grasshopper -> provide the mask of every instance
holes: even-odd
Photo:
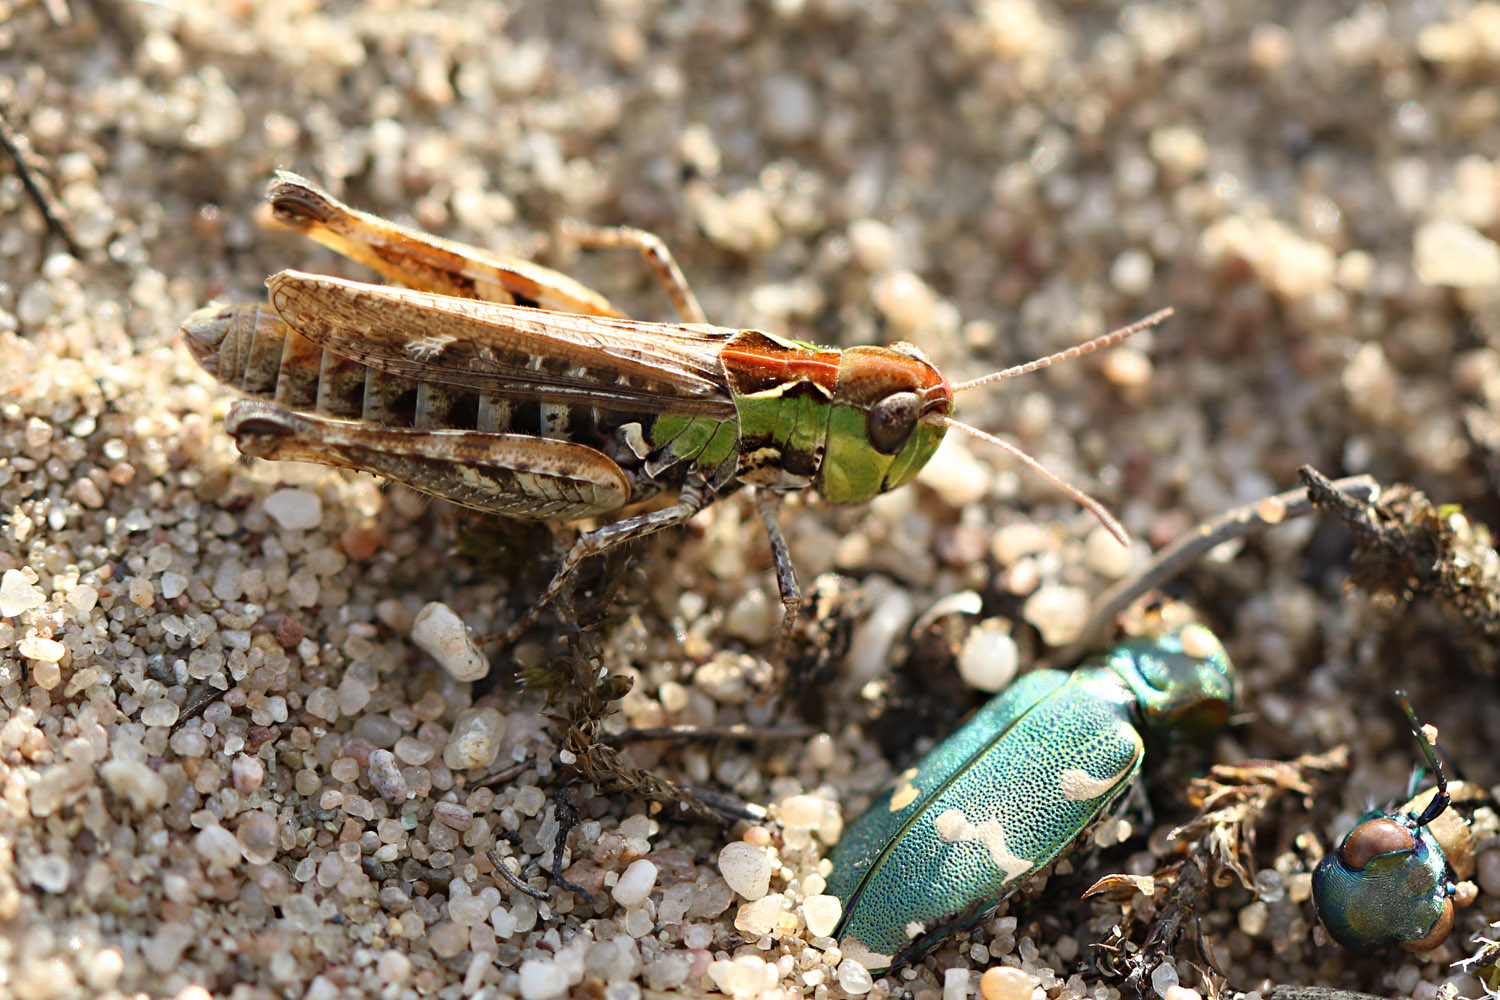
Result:
[[[774,560],[786,631],[794,623],[801,596],[777,515],[784,494],[811,488],[834,503],[861,502],[909,482],[932,456],[948,428],[960,428],[1013,454],[1090,510],[1123,543],[1124,531],[1102,505],[1044,469],[1016,446],[953,419],[954,394],[1108,347],[1170,315],[1170,309],[1052,356],[954,385],[912,344],[832,349],[763,332],[711,326],[665,244],[642,230],[571,225],[569,235],[578,245],[638,249],[665,286],[683,323],[632,321],[599,294],[557,271],[416,231],[347,206],[299,175],[278,171],[267,193],[274,218],[405,288],[285,270],[268,278],[269,302],[201,308],[183,323],[183,336],[200,365],[247,396],[232,406],[224,424],[245,456],[311,462],[369,472],[466,507],[511,517],[565,521],[625,515],[580,534],[533,605],[501,638],[514,642],[561,592],[570,575],[584,559],[682,522],[741,487],[752,487]],[[639,514],[625,511],[659,495],[675,495],[675,503]]]

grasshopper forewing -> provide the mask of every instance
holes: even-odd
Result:
[[[685,323],[630,321],[603,297],[561,273],[418,232],[349,208],[300,177],[282,172],[270,185],[274,217],[405,287],[391,287],[285,270],[268,279],[269,303],[200,309],[183,324],[186,342],[208,372],[250,397],[232,406],[225,426],[246,456],[320,463],[374,473],[463,506],[512,517],[566,521],[606,516],[661,494],[676,495],[670,506],[624,517],[579,535],[540,597],[503,637],[515,640],[557,596],[582,559],[688,519],[704,507],[744,486],[752,486],[772,550],[788,628],[801,598],[777,517],[780,499],[787,492],[811,488],[833,502],[861,502],[912,480],[952,426],[976,434],[1018,456],[1084,504],[1123,540],[1123,531],[1097,502],[1050,475],[1017,448],[952,419],[954,392],[1026,372],[1112,344],[1167,315],[1167,311],[1059,354],[955,387],[912,345],[832,349],[760,332],[708,326],[669,252],[654,236],[635,230],[573,230],[584,245],[633,247],[641,251],[668,289]]]

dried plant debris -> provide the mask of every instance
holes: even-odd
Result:
[[[1236,883],[1259,896],[1280,891],[1282,876],[1272,870],[1257,878],[1253,856],[1256,827],[1285,796],[1297,796],[1306,810],[1320,777],[1348,768],[1348,748],[1338,747],[1325,753],[1308,755],[1289,761],[1251,761],[1213,766],[1207,775],[1192,780],[1186,797],[1200,815],[1170,832],[1166,839],[1187,853],[1147,874],[1112,874],[1099,879],[1084,895],[1114,900],[1122,907],[1121,917],[1098,947],[1100,969],[1120,978],[1140,995],[1161,991],[1162,977],[1176,976],[1171,965],[1182,957],[1199,964],[1206,993],[1221,989],[1226,984],[1203,927],[1205,916],[1217,924],[1221,919],[1214,892]],[[1136,943],[1136,927],[1148,926],[1144,940]]]
[[[1199,810],[1199,816],[1173,830],[1170,839],[1189,844],[1209,858],[1214,885],[1227,885],[1231,874],[1247,889],[1255,889],[1253,852],[1256,826],[1274,803],[1288,795],[1300,796],[1305,810],[1317,786],[1313,776],[1348,770],[1349,748],[1340,746],[1323,753],[1305,755],[1291,761],[1253,761],[1212,767],[1207,775],[1193,780],[1188,789],[1188,801]]]
[[[1500,639],[1500,553],[1496,553],[1489,528],[1474,522],[1455,506],[1435,506],[1423,493],[1403,483],[1382,490],[1380,501],[1370,504],[1346,495],[1310,466],[1300,471],[1316,504],[1338,515],[1355,534],[1356,546],[1351,581],[1378,599],[1403,603],[1427,594],[1460,615],[1479,641],[1475,652],[1491,665],[1495,662],[1496,641]]]
[[[49,231],[59,238],[74,256],[79,256],[82,251],[73,235],[66,211],[55,195],[51,183],[47,180],[44,163],[34,150],[30,141],[12,122],[14,111],[4,102],[0,100],[0,141],[27,194],[42,216]],[[58,9],[66,11],[66,6],[59,5]]]
[[[1162,995],[1177,982],[1176,962],[1184,957],[1199,973],[1206,997],[1221,994],[1226,982],[1205,950],[1205,940],[1199,930],[1200,917],[1210,906],[1210,884],[1207,865],[1202,857],[1195,855],[1179,861],[1157,876],[1108,876],[1096,883],[1084,895],[1104,895],[1122,900],[1122,919],[1112,927],[1110,935],[1096,946],[1096,962],[1101,972],[1117,978],[1138,996]],[[1145,940],[1138,944],[1131,939],[1130,929],[1135,922],[1151,923]]]

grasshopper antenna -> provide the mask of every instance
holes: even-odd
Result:
[[[1168,307],[1151,314],[1140,320],[1054,354],[954,385],[952,389],[955,394],[1043,369],[1063,361],[1071,360],[1117,344],[1136,333],[1157,326],[1172,315],[1174,310]]]
[[[950,417],[938,415],[929,415],[922,418],[925,423],[960,430],[997,447],[1040,475],[1090,512],[1121,545],[1129,546],[1130,537],[1118,520],[1099,501],[1062,479],[1016,445]],[[954,385],[952,391],[957,393],[1037,371],[1060,362],[1080,357],[1117,344],[1135,333],[1158,325],[1173,314],[1172,308],[1165,308],[1133,323],[1057,353]]]
[[[960,430],[1001,449],[1040,475],[1094,515],[1108,532],[1122,545],[1129,547],[1130,536],[1119,522],[1100,501],[1085,493],[1045,467],[1035,458],[1014,444],[967,424],[949,417],[929,414],[921,419],[926,423]]]

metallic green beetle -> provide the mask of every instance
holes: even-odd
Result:
[[[1438,948],[1448,937],[1454,924],[1456,908],[1470,903],[1478,891],[1469,880],[1475,871],[1475,841],[1469,819],[1474,809],[1491,800],[1486,789],[1467,781],[1448,783],[1430,738],[1418,721],[1404,694],[1397,694],[1437,780],[1436,785],[1413,797],[1399,809],[1367,811],[1334,851],[1324,857],[1313,872],[1312,887],[1315,908],[1331,938],[1348,950],[1370,954],[1393,946],[1419,953]]]
[[[844,902],[843,914],[833,933],[844,953],[875,972],[906,963],[947,934],[974,924],[1020,887],[1027,877],[1044,870],[1071,848],[1126,790],[1143,765],[1145,739],[1206,733],[1225,724],[1234,700],[1234,670],[1219,640],[1202,625],[1188,625],[1155,637],[1127,642],[1074,671],[1040,670],[1027,674],[995,698],[884,793],[855,821],[834,851],[828,891]]]

